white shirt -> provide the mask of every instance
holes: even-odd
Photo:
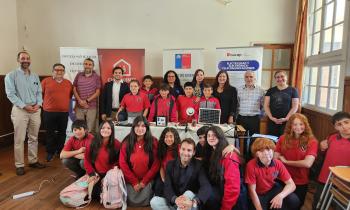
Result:
[[[121,80],[118,82],[117,83],[114,79],[112,91],[112,108],[119,108],[120,103],[119,98],[121,83],[123,83],[123,80]]]

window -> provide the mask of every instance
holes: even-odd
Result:
[[[345,69],[346,62],[345,57],[347,40],[342,38],[346,36],[347,32],[344,27],[348,22],[346,11],[346,0],[309,0],[307,43],[305,66],[303,78],[303,87],[302,102],[303,106],[330,114],[342,110],[343,92]]]

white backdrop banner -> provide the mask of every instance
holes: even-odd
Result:
[[[204,67],[203,50],[202,48],[200,49],[164,49],[163,52],[163,75],[169,70],[174,70],[178,75],[180,79],[182,85],[185,83],[183,82],[192,81],[192,80],[194,73],[197,69],[203,69]]]
[[[255,72],[257,81],[255,83],[261,86],[262,67],[263,49],[262,47],[232,47],[230,48],[217,48],[216,50],[217,64],[216,69],[217,67],[217,72],[221,70],[227,71],[230,80],[230,84],[233,86],[238,87],[245,84],[244,81],[244,75],[245,71],[250,70]]]

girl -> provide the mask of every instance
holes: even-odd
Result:
[[[168,84],[170,87],[170,94],[174,96],[176,98],[180,95],[184,95],[184,91],[181,85],[180,80],[176,72],[172,70],[170,70],[166,72],[163,79],[163,82]]]
[[[142,80],[142,87],[140,91],[141,92],[147,95],[150,102],[151,103],[153,102],[154,96],[156,96],[158,93],[158,89],[153,87],[153,82],[154,84],[153,77],[150,75],[145,75]]]
[[[211,197],[207,203],[207,209],[212,209],[231,210],[235,206],[237,201],[240,194],[240,172],[239,168],[240,162],[237,153],[231,152],[223,156],[223,150],[229,145],[221,128],[215,126],[211,126],[208,130],[206,134],[206,145],[205,145],[210,152],[205,158],[204,161],[205,167],[208,174],[209,179],[212,185],[213,191]]]
[[[204,75],[204,71],[201,69],[197,69],[194,74],[192,81],[193,87],[194,85],[194,96],[196,96],[197,97],[196,102],[199,102],[200,99],[203,95],[203,91],[204,85],[203,87]]]
[[[147,116],[149,107],[150,107],[150,103],[147,96],[143,93],[139,92],[140,84],[138,80],[131,80],[130,83],[130,89],[131,93],[126,94],[123,98],[116,116],[119,116],[119,113],[124,109],[126,109],[128,115],[128,119],[130,117],[135,117],[140,115]]]
[[[295,183],[296,185],[296,189],[294,192],[298,197],[300,201],[300,209],[304,203],[309,181],[309,169],[312,165],[317,155],[318,147],[318,141],[314,137],[307,118],[303,114],[296,113],[291,116],[286,125],[284,133],[280,138],[276,146],[276,149],[274,155],[283,162]]]
[[[108,171],[118,164],[118,159],[120,147],[120,142],[114,138],[114,124],[110,121],[103,121],[100,125],[98,133],[91,143],[91,144],[87,146],[84,158],[84,165],[86,172],[90,177],[88,182],[95,181],[95,185],[92,192],[93,197],[99,199],[101,191],[101,179],[105,176]]]
[[[161,134],[158,144],[158,157],[161,165],[160,166],[160,177],[156,180],[155,187],[155,192],[156,196],[163,196],[163,189],[165,177],[166,166],[169,161],[177,158],[178,156],[178,148],[181,141],[181,140],[178,133],[176,129],[170,127],[166,127]]]
[[[157,139],[152,136],[149,125],[146,118],[143,116],[137,116],[133,122],[130,133],[125,138],[122,143],[119,160],[121,170],[122,170],[126,181],[128,205],[133,206],[149,206],[149,202],[153,194],[152,189],[152,181],[159,170],[160,164],[157,155],[158,143]]]

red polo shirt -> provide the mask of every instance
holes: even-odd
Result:
[[[292,140],[291,143],[290,147],[286,148],[283,147],[283,142],[285,141],[285,137],[286,136],[282,135],[277,143],[275,151],[279,153],[283,156],[288,160],[295,161],[304,160],[307,155],[317,156],[318,146],[318,141],[315,139],[311,139],[308,144],[306,148],[303,148],[299,146],[299,140]],[[309,183],[309,168],[301,167],[295,167],[286,165],[286,167],[296,185],[304,185]]]
[[[199,104],[195,102],[196,98],[196,96],[188,97],[183,95],[179,95],[177,99],[177,104],[179,120],[180,123],[191,123],[193,119],[198,119],[198,108]],[[187,108],[189,108],[191,107],[195,110],[194,115],[193,115],[190,117],[187,116],[186,112]]]
[[[141,112],[150,107],[150,103],[148,98],[146,94],[139,92],[138,94],[134,95],[131,93],[125,94],[122,100],[121,105],[123,107],[128,111],[126,112]]]
[[[268,167],[266,167],[263,163],[262,164],[258,158],[254,158],[248,162],[247,167],[246,165],[245,182],[248,184],[256,184],[256,191],[258,195],[261,195],[266,193],[270,190],[271,190],[275,183],[277,178],[278,179],[282,181],[285,182],[291,178],[290,174],[289,173],[286,168],[280,160],[277,160],[273,159]]]
[[[81,147],[85,147],[89,146],[93,138],[94,138],[92,134],[88,133],[85,138],[81,139],[78,139],[73,136],[69,138],[67,142],[65,144],[63,150],[66,151],[74,151],[80,149]]]

